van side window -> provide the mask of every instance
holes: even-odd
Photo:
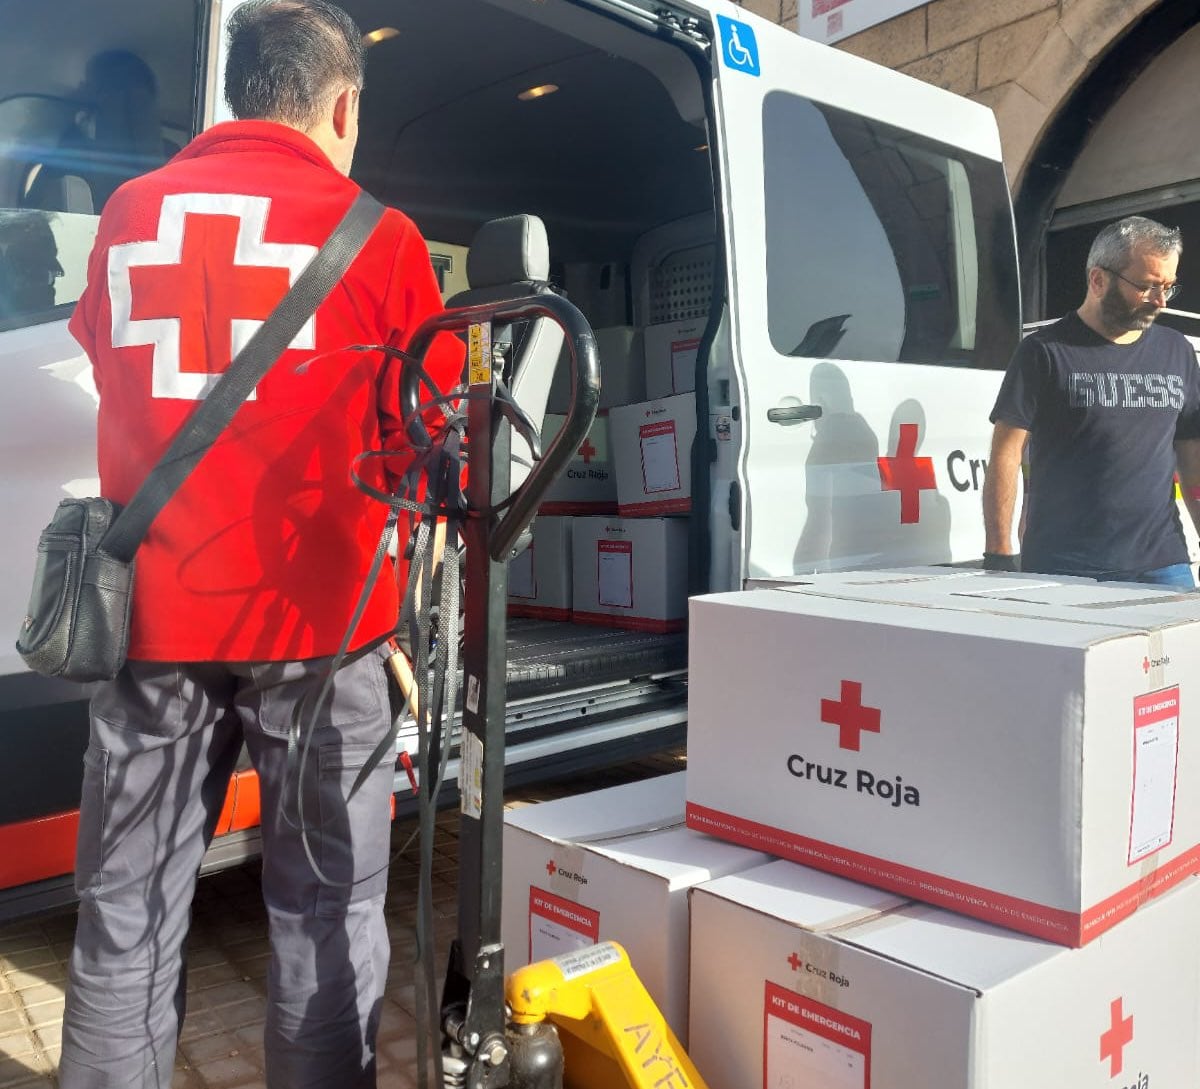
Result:
[[[125,0],[119,5],[97,4],[92,0],[62,0],[56,4],[32,5],[22,11],[22,31],[0,36],[0,330],[63,318],[82,292],[99,215],[108,198],[124,181],[160,166],[192,136],[197,69],[196,0]]]
[[[784,92],[772,92],[764,100],[765,192],[769,332],[773,346],[785,356],[1003,368],[1015,347],[1019,330],[1004,315],[1018,313],[1011,220],[1003,165],[889,125]]]

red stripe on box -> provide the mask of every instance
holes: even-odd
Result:
[[[604,515],[617,515],[619,506],[614,502],[586,502],[552,501],[543,503],[539,506],[538,513],[547,516]]]
[[[1118,892],[1086,910],[1082,916],[1082,943],[1089,941],[1131,915],[1144,903],[1164,893],[1200,871],[1200,844],[1166,863]]]
[[[516,617],[562,621],[568,621],[570,617],[570,610],[565,608],[519,604],[509,602],[507,609],[508,616]]]
[[[685,810],[688,827],[877,887],[888,889],[1008,928],[1071,947],[1081,947],[1133,913],[1143,903],[1169,890],[1200,870],[1200,844],[1081,913],[1068,912],[839,847],[688,802]]]
[[[674,499],[650,501],[643,503],[619,504],[618,513],[622,516],[635,517],[656,516],[677,513],[688,513],[691,508],[691,497],[683,497]]]
[[[574,622],[656,633],[667,633],[685,630],[687,621],[683,618],[665,620],[660,619],[572,610],[570,619]]]
[[[877,887],[883,888],[1067,946],[1082,945],[1080,914],[1049,907],[870,856],[737,817],[689,802],[686,808],[686,826]]]

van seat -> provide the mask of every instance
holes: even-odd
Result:
[[[447,299],[447,307],[461,307],[512,300],[549,292],[549,246],[544,222],[537,216],[521,214],[486,222],[475,234],[467,255],[467,272],[470,288]],[[502,349],[510,361],[506,381],[511,395],[540,429],[545,415],[548,395],[565,337],[560,325],[545,317],[493,328],[493,347]],[[514,491],[525,481],[531,469],[529,451],[516,441],[511,471],[511,486]]]

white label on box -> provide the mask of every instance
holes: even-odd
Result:
[[[602,605],[626,608],[633,608],[633,541],[598,540],[597,545],[598,561],[598,602]]]
[[[1136,697],[1134,701],[1134,767],[1128,863],[1132,864],[1172,842],[1179,740],[1179,686]]]
[[[671,342],[671,351],[673,392],[690,391],[693,387],[697,356],[700,343],[699,337]]]
[[[764,1089],[870,1089],[870,1024],[840,1011],[768,982],[765,987]]]
[[[577,977],[620,962],[620,954],[612,944],[606,943],[572,953],[566,954],[555,959],[557,964],[565,979],[570,980]]]
[[[599,913],[531,885],[529,896],[529,962],[534,963],[595,945],[599,933]]]
[[[669,419],[643,425],[639,429],[644,486],[645,493],[651,493],[675,490],[680,487],[680,483],[675,420]]]
[[[536,579],[534,569],[534,542],[527,548],[508,563],[508,594],[512,597],[533,599],[537,597]]]

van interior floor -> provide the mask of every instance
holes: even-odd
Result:
[[[546,620],[510,617],[507,626],[507,691],[510,699],[531,697],[563,688],[607,683],[639,676],[650,676],[685,669],[687,653],[687,632],[650,633]]]

